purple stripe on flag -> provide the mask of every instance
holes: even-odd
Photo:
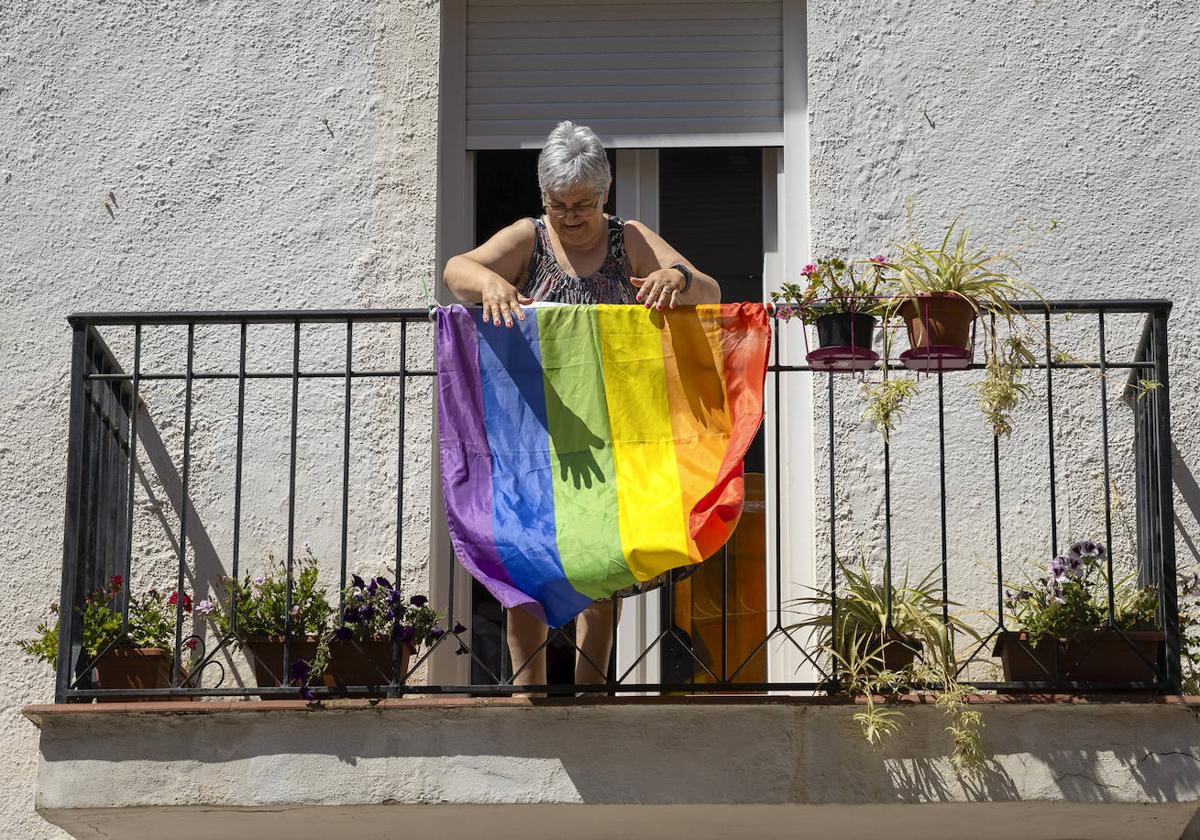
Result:
[[[438,407],[441,471],[448,527],[453,545],[462,564],[504,607],[522,606],[544,620],[542,607],[529,596],[515,588],[499,557],[494,540],[491,456],[484,427],[478,341],[472,317],[462,306],[451,306],[437,309]]]

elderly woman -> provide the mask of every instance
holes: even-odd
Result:
[[[475,249],[449,259],[444,272],[445,285],[462,301],[482,302],[484,318],[511,328],[515,319],[524,320],[522,305],[538,301],[593,304],[638,304],[659,309],[721,300],[717,281],[698,270],[646,225],[602,213],[612,179],[607,156],[597,136],[588,128],[563,121],[550,134],[537,162],[545,216],[518,220]],[[576,619],[576,643],[586,656],[577,657],[575,681],[580,684],[603,683],[612,642],[612,603],[596,602]],[[545,649],[533,654],[545,640],[547,629],[538,619],[518,608],[508,613],[508,642],[515,671],[525,667],[513,680],[518,685],[546,684]]]

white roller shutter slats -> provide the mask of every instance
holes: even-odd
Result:
[[[667,0],[629,4],[565,3],[559,0],[467,0],[467,146],[472,149],[539,147],[557,120],[570,119],[591,126],[610,147],[782,145],[782,47],[780,2],[754,0],[714,3]]]

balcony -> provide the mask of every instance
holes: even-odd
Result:
[[[475,591],[450,558],[441,530],[432,405],[436,375],[429,313],[420,310],[86,314],[75,316],[64,556],[53,705],[26,708],[43,733],[38,809],[77,836],[134,836],[162,823],[180,837],[218,824],[187,809],[197,803],[225,814],[229,836],[263,836],[253,814],[266,807],[309,825],[375,824],[395,805],[413,806],[412,820],[447,818],[454,826],[522,824],[525,807],[643,833],[669,815],[683,831],[726,819],[770,837],[798,819],[853,821],[842,805],[1027,801],[1026,820],[1092,820],[1096,836],[1119,825],[1125,811],[1070,813],[1050,803],[1184,803],[1196,797],[1200,743],[1183,685],[1171,473],[1167,301],[1022,303],[1041,340],[1035,360],[1020,364],[1027,388],[1010,437],[997,434],[973,412],[985,354],[958,370],[823,372],[806,364],[800,326],[775,321],[763,435],[747,459],[747,508],[731,543],[691,576],[634,599],[614,628],[615,646],[602,682],[578,684],[554,674],[577,650],[571,626],[550,632],[550,683],[517,687],[503,640],[504,611]],[[309,656],[300,575],[311,566],[342,616],[356,577],[384,576],[406,601],[417,595],[439,611],[439,634],[410,658],[399,638],[356,679],[303,680],[296,661]],[[859,562],[882,596],[884,638],[891,639],[915,580],[923,580],[943,625],[954,625],[950,670],[887,698],[852,697],[837,616],[850,592],[844,571]],[[1095,562],[1105,615],[1075,652],[1018,635],[1016,580],[1032,579],[1075,539],[1108,547]],[[159,686],[112,687],[104,663],[129,644],[131,601],[150,588],[163,600],[169,640]],[[284,632],[275,647],[253,649],[232,584],[273,570],[282,586]],[[984,719],[982,766],[964,782],[933,698],[953,684]],[[858,377],[920,378],[922,391],[894,432],[881,436],[863,424]],[[907,729],[871,748],[851,720],[865,708],[903,711]],[[1152,597],[1151,631],[1122,627],[1117,580]],[[914,816],[925,836],[949,836],[978,817],[954,809]],[[120,628],[93,645],[81,616],[90,599],[107,608]],[[1193,807],[1156,811],[1165,832],[1188,823]],[[1025,675],[1005,674],[993,653],[1002,638]],[[1130,658],[1132,670],[1107,675],[1102,665],[1116,655]],[[928,647],[901,642],[918,664],[934,659]],[[832,614],[826,637],[802,620]],[[366,652],[353,640],[333,657]],[[817,591],[829,605],[796,601]]]

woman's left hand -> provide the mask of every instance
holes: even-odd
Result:
[[[631,277],[630,282],[639,289],[636,299],[648,308],[656,308],[660,310],[667,308],[674,309],[685,284],[684,275],[677,268],[663,268],[650,273],[646,278]]]

